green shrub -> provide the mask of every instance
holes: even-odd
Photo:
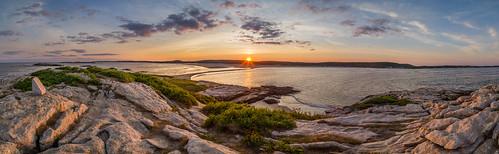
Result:
[[[196,93],[191,93],[191,95],[192,95],[200,102],[204,104],[206,104],[211,102],[215,102],[218,101],[214,98],[213,97],[200,94]]]
[[[244,136],[243,142],[244,144],[254,148],[258,148],[259,147],[263,149],[264,151],[268,152],[279,151],[294,154],[299,154],[304,153],[303,149],[295,147],[292,147],[287,143],[283,141],[277,140],[278,141],[273,141],[265,140],[264,137],[257,133],[250,133],[250,134]]]
[[[207,86],[202,85],[198,85],[197,82],[191,80],[179,79],[169,78],[164,80],[170,83],[178,86],[182,88],[191,92],[198,92],[203,91],[207,89]]]
[[[57,72],[51,69],[44,69],[46,70],[42,70],[32,73],[31,76],[35,76],[39,78],[43,84],[47,87],[58,84],[63,83],[74,86],[78,84],[82,84],[86,82],[85,81],[79,77],[74,75],[67,74],[63,72]],[[23,91],[27,91],[31,90],[31,78],[27,78],[17,82],[14,86],[14,88],[19,89]]]
[[[122,82],[126,82],[127,83],[135,81],[135,77],[130,73],[125,72],[110,68],[111,69],[105,69],[93,66],[86,69],[89,71],[89,72],[98,74],[109,77],[115,78]]]
[[[143,74],[136,73],[131,76],[133,76],[135,81],[143,83],[152,87],[156,90],[160,92],[167,97],[178,102],[182,103],[188,107],[192,106],[193,105],[197,105],[197,101],[195,97],[188,91],[181,88],[173,84],[171,84],[165,81],[165,80],[155,76]]]
[[[17,89],[18,89],[22,91],[30,91],[32,87],[31,78],[25,78],[25,79],[18,81],[14,84],[14,88]]]
[[[59,67],[55,69],[62,70],[63,72],[70,73],[77,73],[81,71],[82,70],[78,67],[65,66],[63,67]]]
[[[413,103],[410,100],[406,99],[397,99],[396,97],[390,96],[378,96],[366,100],[362,102],[353,105],[351,106],[355,109],[360,109],[360,110],[379,105],[398,105],[402,106]]]
[[[283,111],[281,112],[285,112],[291,115],[292,117],[296,119],[309,120],[315,120],[319,119],[328,118],[328,116],[319,114],[314,114],[306,112],[299,111],[297,110],[293,110],[295,111],[286,112],[287,111]]]
[[[222,102],[222,104],[214,103],[210,103],[205,106],[203,111],[209,113],[209,118],[205,122],[205,126],[215,128],[219,130],[228,130],[236,133],[257,132],[261,134],[269,134],[273,130],[286,130],[291,129],[296,127],[296,124],[293,118],[288,114],[278,111],[273,111],[266,109],[255,108],[250,106],[242,105],[234,105],[227,102]]]

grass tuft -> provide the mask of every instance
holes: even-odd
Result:
[[[251,133],[247,135],[246,134],[242,142],[246,145],[255,148],[260,148],[267,152],[279,151],[287,153],[295,154],[299,154],[304,153],[303,149],[295,147],[290,146],[289,143],[283,141],[277,140],[273,141],[267,140],[264,137],[257,133]]]
[[[396,97],[390,96],[375,96],[377,97],[370,98],[362,102],[353,105],[351,106],[355,109],[359,109],[360,110],[369,108],[374,106],[383,105],[398,105],[402,106],[413,103],[413,102],[407,99],[397,99]]]

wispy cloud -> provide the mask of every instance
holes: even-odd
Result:
[[[488,30],[488,32],[490,36],[495,38],[497,35],[496,29],[495,29],[491,27],[489,27]]]
[[[422,33],[426,34],[430,34],[430,32],[426,25],[424,23],[417,21],[412,21],[408,22],[408,24],[413,26],[419,29]]]
[[[13,55],[18,55],[24,53],[24,51],[18,50],[15,50],[11,51],[4,51],[0,52],[1,54],[2,52],[2,55],[12,56]]]
[[[383,15],[388,16],[394,18],[395,18],[399,17],[398,13],[394,12],[395,11],[390,11],[379,8],[376,6],[372,4],[368,3],[361,3],[363,4],[355,5],[354,6],[354,7],[362,11],[363,11],[371,13]]]
[[[110,53],[94,53],[92,54],[82,54],[82,56],[115,56],[120,54]]]
[[[4,37],[17,36],[21,36],[22,34],[18,32],[10,30],[2,30],[4,31],[0,31],[0,37]]]
[[[386,33],[393,32],[401,32],[401,30],[397,28],[390,26],[390,20],[382,18],[380,19],[374,19],[369,21],[370,24],[368,25],[360,26],[356,28],[355,29],[353,32],[353,36],[355,37],[359,37],[363,35],[372,36],[380,36]]]

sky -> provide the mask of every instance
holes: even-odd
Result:
[[[149,60],[154,61],[179,60],[226,59],[244,59],[249,56],[258,61],[268,60],[314,62],[334,61],[347,62],[367,62],[384,61],[406,63],[417,65],[499,65],[499,37],[497,33],[499,26],[499,0],[458,0],[446,1],[424,0],[395,0],[391,1],[369,0],[200,0],[1,0],[0,5],[0,62],[44,62],[110,60]]]

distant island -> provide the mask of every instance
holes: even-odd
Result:
[[[410,64],[406,64],[391,62],[299,62],[277,61],[253,61],[254,67],[270,67],[268,66],[277,67],[346,67],[369,68],[388,68],[411,69],[422,69],[445,68],[480,68],[495,67],[499,67],[498,65],[488,66],[462,65],[447,65],[425,66],[418,66]],[[245,67],[241,65],[246,61],[242,60],[205,60],[191,61],[174,60],[170,61],[101,61],[79,62],[60,62],[63,63],[86,63],[111,62],[117,62],[156,63],[163,63],[192,64],[204,66],[209,67],[221,67],[225,66],[240,67]]]

